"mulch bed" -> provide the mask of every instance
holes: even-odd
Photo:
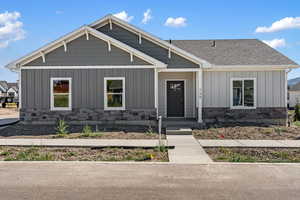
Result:
[[[238,126],[234,127],[212,128],[200,130],[194,130],[193,133],[194,137],[198,139],[241,139],[264,140],[286,140],[284,139],[295,140],[300,139],[300,127],[282,127],[278,126],[270,127],[263,127],[251,126],[243,127]]]
[[[0,138],[24,138],[43,139],[47,139],[60,138],[62,137],[56,137],[56,125],[26,125],[18,123],[19,124],[12,125],[0,130]],[[116,131],[111,131],[103,129],[99,126],[99,131],[92,137],[84,137],[81,133],[83,129],[83,126],[77,126],[73,125],[68,127],[69,134],[62,138],[72,139],[78,139],[76,138],[85,139],[92,139],[90,138],[97,139],[158,139],[158,133],[148,133],[145,131],[136,132]],[[92,130],[95,131],[95,126],[92,126]],[[166,135],[162,135],[163,140]]]
[[[152,149],[134,148],[130,149],[118,148],[102,148],[98,149],[92,148],[65,148],[43,147],[12,147],[2,146],[0,149],[0,160],[3,161],[164,161],[168,161],[168,155],[167,151],[162,152],[157,149]]]
[[[205,148],[205,150],[214,161],[219,162],[266,162],[270,163],[287,162],[300,162],[300,148],[226,148],[220,147],[216,148],[216,147],[211,148],[209,147],[210,148]]]

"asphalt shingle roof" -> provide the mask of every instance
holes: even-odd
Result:
[[[216,65],[298,65],[298,64],[261,41],[256,39],[230,39],[228,40],[171,40],[172,44],[209,62]]]

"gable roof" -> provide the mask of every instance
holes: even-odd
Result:
[[[102,26],[106,25],[108,23],[115,23],[126,29],[130,31],[155,43],[160,46],[170,50],[171,51],[191,61],[204,67],[210,67],[210,63],[204,59],[200,57],[196,56],[191,53],[186,51],[159,38],[151,34],[144,31],[139,28],[120,19],[116,17],[111,14],[108,15],[96,21],[89,25],[89,26],[94,28],[97,29]]]
[[[1,88],[2,92],[6,92],[9,88],[9,87],[6,81],[0,81],[0,90]]]
[[[298,64],[261,41],[256,39],[230,39],[226,40],[171,40],[172,44],[206,60],[214,65],[288,65],[298,65]]]
[[[9,89],[11,89],[11,88],[15,90],[16,91],[18,91],[18,83],[7,83]]]
[[[195,63],[204,68],[223,68],[229,66],[238,67],[254,67],[267,66],[273,69],[278,68],[282,69],[299,67],[299,65],[274,49],[256,39],[223,40],[174,40],[170,43],[148,33],[110,14],[93,23],[88,26],[83,26],[68,34],[15,61],[4,66],[14,71],[18,71],[19,67],[33,60],[41,57],[45,60],[45,54],[54,50],[62,46],[67,46],[67,43],[85,34],[91,34],[108,43],[118,47],[119,48],[128,52],[131,57],[134,55],[152,64],[157,67],[165,68],[168,65],[159,60],[136,49],[97,30],[96,29],[105,25],[108,24],[114,23],[132,32],[141,38],[145,38],[162,47],[169,50],[169,54],[174,53],[179,55]]]
[[[30,62],[31,61],[40,57],[43,57],[43,55],[54,50],[59,47],[66,45],[67,47],[67,43],[83,35],[84,34],[91,34],[96,37],[109,43],[110,44],[115,46],[123,50],[128,52],[130,54],[138,57],[158,67],[166,67],[166,64],[133,48],[115,39],[96,30],[88,26],[84,26],[48,44],[29,54],[6,65],[5,67],[15,71],[19,70],[18,69],[19,65],[23,65]]]

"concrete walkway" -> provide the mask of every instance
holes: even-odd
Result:
[[[168,145],[175,146],[174,150],[173,148],[168,150],[169,155],[169,159],[171,163],[184,163],[188,164],[197,163],[197,164],[204,163],[211,163],[212,161],[210,158],[192,135],[167,135]]]
[[[114,139],[0,139],[0,146],[40,146],[61,147],[103,147],[108,146],[129,147],[154,147],[158,146],[158,140],[142,140],[138,139],[134,140]],[[166,140],[163,140],[164,144],[166,144]]]
[[[208,140],[198,140],[201,146],[206,147],[281,147],[296,148],[300,147],[300,140],[212,140],[206,139]]]

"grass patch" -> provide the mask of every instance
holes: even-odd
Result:
[[[0,152],[0,160],[5,161],[159,161],[164,162],[168,161],[168,155],[167,151],[161,151],[156,148],[149,149],[137,148],[126,149],[124,148],[102,148],[98,149],[92,148],[67,148],[45,147],[2,147],[1,149],[2,155]],[[10,152],[8,153],[2,153],[4,152]]]
[[[271,163],[300,162],[300,148],[227,148],[222,147],[218,148],[205,148],[206,151],[214,161],[219,162],[262,162]]]
[[[294,124],[292,125],[298,126],[296,127],[300,127],[300,121],[296,121],[292,123]]]
[[[54,156],[48,152],[39,152],[39,148],[35,147],[30,147],[32,148],[28,148],[23,151],[20,151],[15,154],[14,155],[12,151],[11,154],[7,155],[6,156],[4,159],[6,161],[49,161],[54,160]]]
[[[93,132],[89,133],[84,133],[79,136],[85,138],[89,138],[102,137],[103,135],[103,133],[97,132]]]

